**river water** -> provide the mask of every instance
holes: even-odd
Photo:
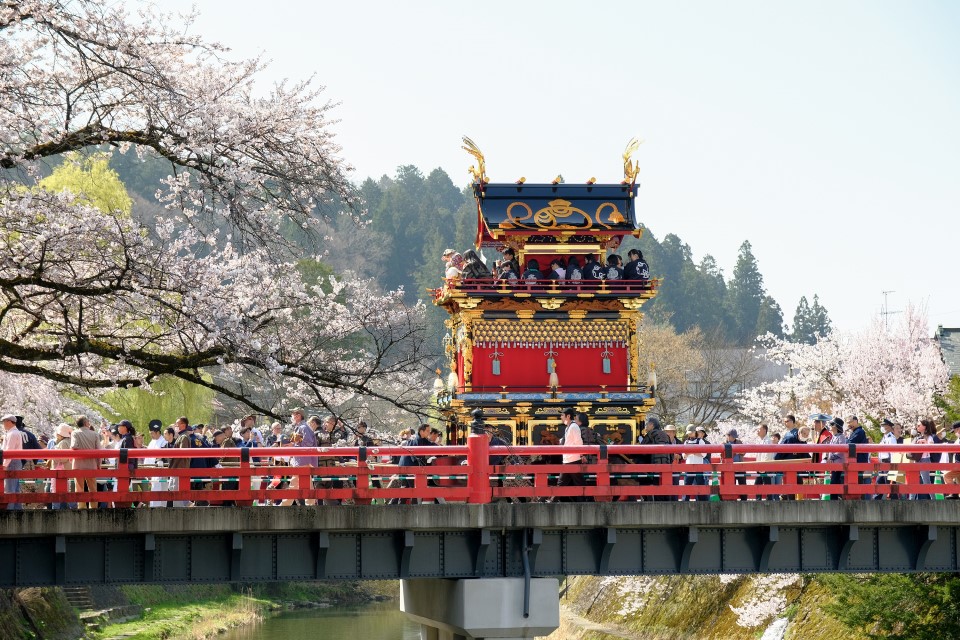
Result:
[[[222,640],[331,640],[420,640],[419,627],[410,622],[399,610],[397,601],[350,608],[336,607],[321,609],[309,609],[286,612],[268,617],[258,624],[237,629],[218,637]]]

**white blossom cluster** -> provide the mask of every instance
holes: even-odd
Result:
[[[771,574],[749,578],[750,583],[749,590],[752,596],[740,606],[730,605],[730,609],[737,615],[737,623],[739,627],[754,628],[765,624],[785,610],[787,602],[784,589],[796,583],[801,577],[796,574]]]
[[[836,332],[811,345],[788,342],[768,336],[764,338],[765,358],[788,367],[789,373],[781,379],[744,390],[738,402],[742,414],[756,421],[775,420],[784,412],[794,413],[798,416],[822,412],[845,416],[850,413],[878,420],[887,417],[908,425],[921,418],[936,415],[933,397],[945,389],[948,379],[947,370],[936,344],[929,336],[926,315],[917,309],[908,308],[899,322],[887,329],[879,317],[864,331],[845,334]]]
[[[0,371],[0,405],[4,411],[23,416],[26,426],[36,434],[52,435],[54,427],[69,416],[82,414],[91,415],[90,409],[65,395],[57,384],[42,378],[12,374]]]
[[[650,605],[650,593],[661,589],[662,579],[654,576],[611,576],[603,579],[599,586],[600,591],[610,588],[616,589],[615,599],[621,604],[615,615],[622,617],[628,617],[636,614]]]
[[[185,22],[145,4],[137,14],[106,0],[23,0],[0,3],[0,282],[0,371],[31,375],[79,388],[147,387],[160,374],[202,384],[265,413],[282,414],[281,401],[332,408],[364,398],[407,409],[423,406],[422,307],[404,305],[402,292],[382,293],[375,284],[349,274],[306,283],[281,229],[292,225],[308,232],[318,224],[317,204],[332,201],[355,213],[355,196],[328,125],[331,106],[310,83],[282,83],[258,95],[261,60],[230,61],[224,48],[188,34],[191,16]],[[68,151],[112,148],[128,153],[147,154],[167,160],[171,174],[157,185],[157,197],[165,212],[148,226],[118,212],[99,212],[68,192],[52,194],[36,187],[44,162]]]

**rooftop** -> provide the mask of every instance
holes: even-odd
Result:
[[[960,328],[947,328],[940,326],[936,330],[935,338],[940,346],[942,356],[948,368],[950,376],[960,375]]]

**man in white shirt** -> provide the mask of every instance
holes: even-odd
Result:
[[[758,444],[766,445],[773,444],[769,435],[767,424],[761,423],[757,429],[756,434],[759,441]],[[763,485],[774,485],[774,474],[767,472],[760,472],[754,484]],[[759,463],[765,463],[774,461],[774,454],[770,452],[757,453],[756,460]],[[770,500],[777,500],[779,496],[767,495],[765,499]]]
[[[24,449],[25,434],[17,429],[17,417],[11,414],[6,414],[1,419],[4,431],[3,452]],[[3,466],[6,471],[20,471],[23,467],[23,460],[10,458],[5,456],[3,462]],[[19,478],[5,478],[4,483],[4,493],[9,494],[19,494]],[[7,504],[7,510],[22,510],[22,504],[16,503]]]
[[[158,420],[149,423],[149,432],[150,440],[146,446],[147,449],[159,449],[166,448],[167,442],[161,435],[162,427],[162,423]],[[167,478],[156,475],[150,479],[150,491],[165,491],[167,487]],[[143,462],[145,466],[157,468],[163,468],[163,460],[160,458],[145,458]],[[151,500],[149,504],[152,507],[166,507],[167,501],[163,500]]]
[[[583,446],[583,442],[579,427],[575,421],[576,411],[572,408],[566,408],[561,415],[561,420],[565,428],[562,446],[567,447]],[[583,474],[579,472],[561,473],[558,482],[558,486],[584,486]],[[563,464],[577,465],[581,464],[581,455],[574,453],[563,453],[562,458]],[[557,499],[561,501],[570,501],[577,502],[581,501],[582,497],[573,497],[565,496]]]

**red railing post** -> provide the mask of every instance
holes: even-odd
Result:
[[[354,500],[355,504],[368,505],[372,503],[370,477],[370,468],[367,462],[367,448],[362,446],[358,449],[357,460],[357,470],[355,484],[355,493]]]
[[[238,475],[238,489],[243,497],[236,500],[235,503],[238,506],[251,506],[254,504],[253,483],[253,474],[251,470],[251,459],[250,461],[251,448],[245,447],[240,447],[240,453]]]
[[[731,444],[724,444],[724,447],[721,459],[720,472],[720,492],[721,500],[736,500],[736,496],[731,494],[735,488],[735,477],[733,461],[733,452]]]
[[[600,445],[596,463],[600,465],[595,474],[597,491],[594,497],[594,501],[599,502],[608,502],[612,500],[610,492],[610,476],[609,461],[607,451],[607,445]]]
[[[489,477],[490,473],[489,450],[489,441],[486,435],[471,434],[467,441],[468,453],[467,457],[468,465],[468,475],[467,479],[468,489],[468,503],[479,504],[486,504],[491,502],[492,494]]]

